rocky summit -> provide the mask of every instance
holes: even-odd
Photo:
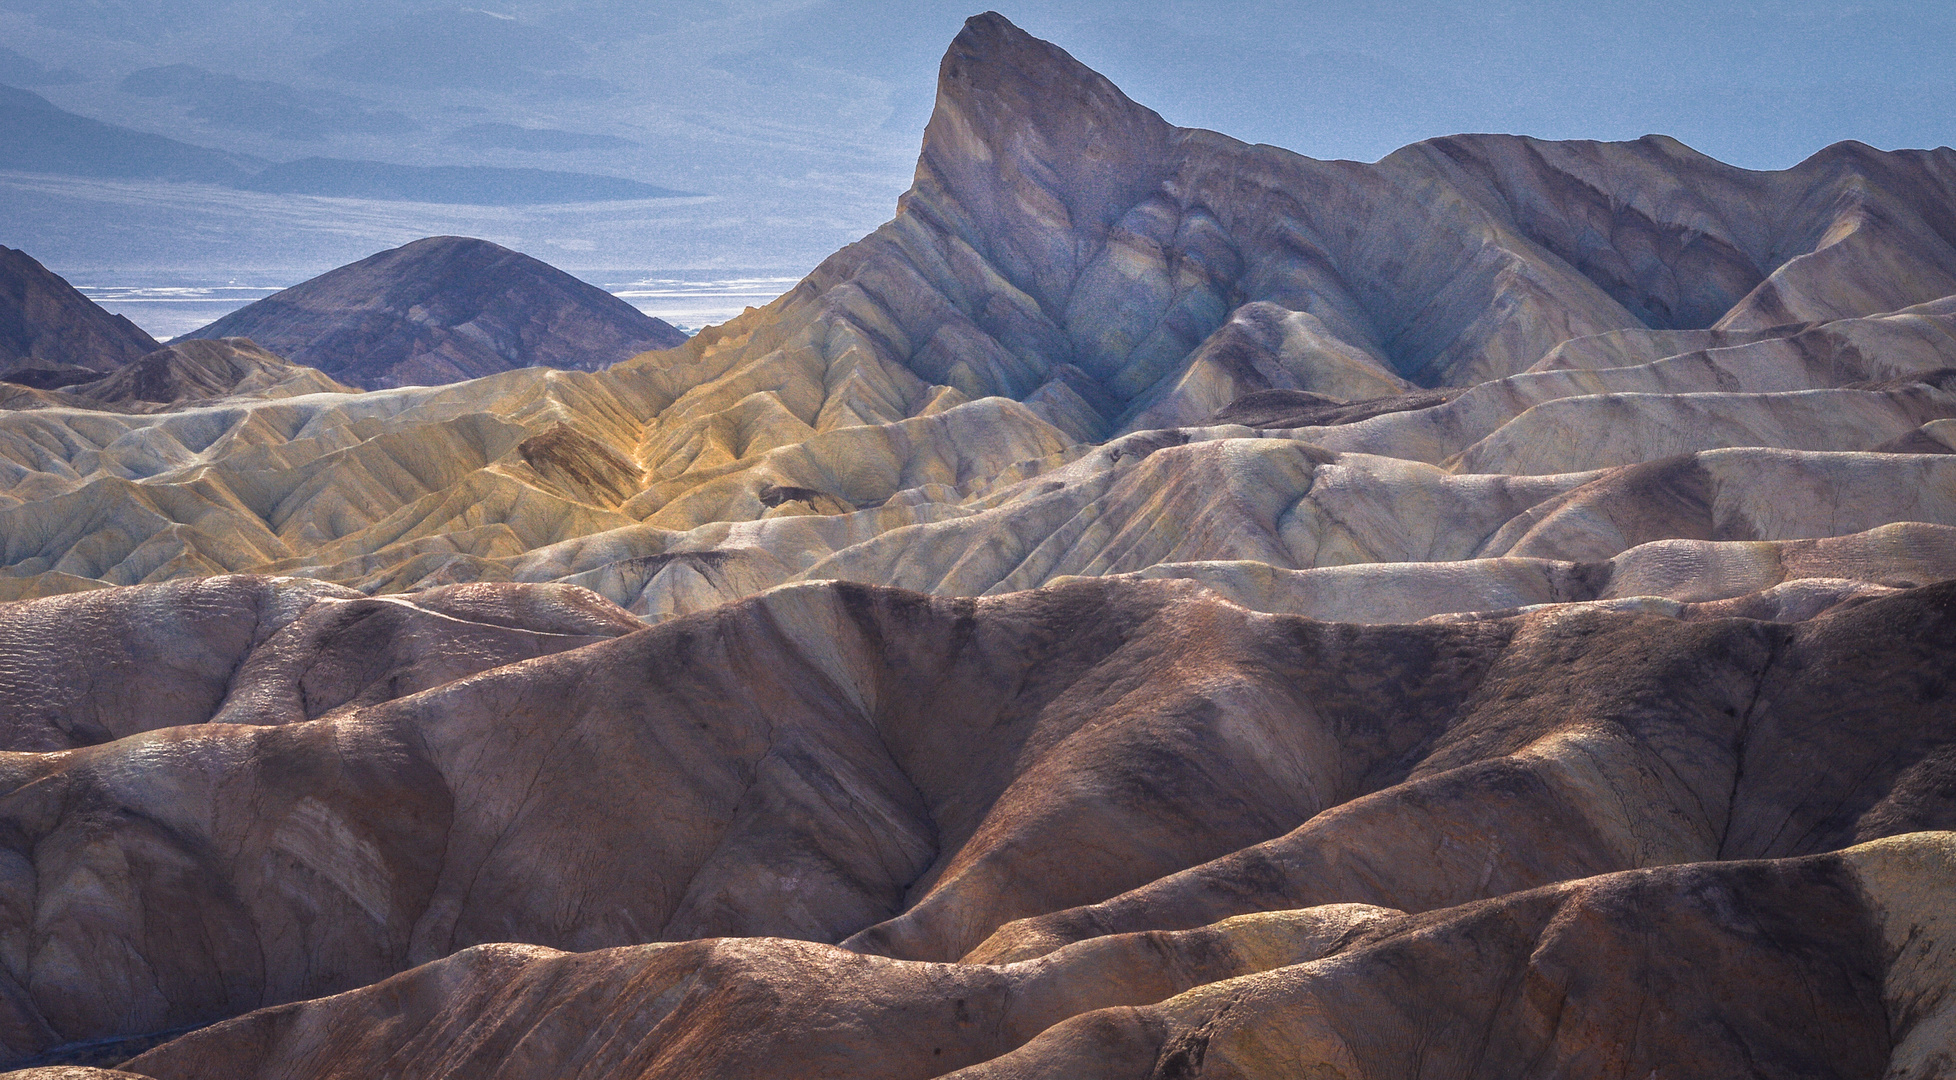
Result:
[[[1620,144],[1456,135],[1365,163],[1319,161],[1169,124],[1066,54],[988,13],[950,45],[915,178],[892,219],[762,310],[624,362],[521,367],[489,344],[571,318],[546,300],[448,305],[461,270],[514,253],[438,237],[315,279],[102,380],[9,390],[0,437],[0,1059],[40,1080],[874,1078],[1345,1078],[1956,1078],[1956,153],[1837,145],[1782,173],[1732,169],[1661,136]]]
[[[686,341],[686,334],[613,296],[533,258],[480,239],[435,236],[374,255],[269,296],[185,336],[190,339],[244,337],[296,363],[314,367],[343,382],[368,389],[449,383],[531,366],[596,371],[647,350],[671,348]]]

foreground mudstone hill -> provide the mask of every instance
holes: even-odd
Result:
[[[382,600],[298,580],[230,577],[59,597],[0,608],[6,653],[5,779],[10,941],[5,1036],[17,1056],[84,1039],[166,1031],[376,983],[370,990],[257,1012],[151,1049],[128,1067],[151,1077],[416,1075],[591,1076],[934,1076],[981,1063],[1001,1075],[1134,1075],[1177,1053],[1243,1059],[1242,1075],[1285,1076],[1285,1060],[1340,1064],[1348,1075],[1401,1076],[1408,1047],[1450,1053],[1487,1039],[1479,1075],[1514,1075],[1543,1060],[1603,1059],[1711,1074],[1750,1059],[1763,1075],[1866,1075],[1893,1053],[1946,1047],[1955,906],[1956,732],[1947,674],[1956,646],[1956,583],[1907,589],[1798,623],[1673,617],[1572,604],[1499,618],[1364,627],[1253,613],[1186,582],[1094,581],[971,601],[837,583],[802,585],[649,629],[590,593],[561,586],[467,585]]]
[[[149,358],[115,379],[17,395],[0,428],[0,824],[0,1052],[7,1061],[110,1065],[151,1080],[194,1078],[1323,1077],[1956,1077],[1956,154],[1837,146],[1778,174],[1733,170],[1661,137],[1620,145],[1466,135],[1412,146],[1378,163],[1321,162],[1169,125],[1058,49],[986,14],[951,44],[914,184],[891,221],[763,310],[601,372],[517,370],[454,385],[347,392],[236,339]]]
[[[74,372],[46,372],[42,368],[12,374],[28,377],[37,374],[58,374],[54,388],[42,389],[0,379],[0,408],[11,410],[78,409],[125,414],[151,414],[197,407],[211,400],[244,397],[263,400],[352,391],[316,369],[290,363],[243,338],[184,341],[143,354],[107,375],[81,369]]]

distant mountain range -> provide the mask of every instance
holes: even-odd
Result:
[[[536,169],[471,166],[411,166],[316,157],[270,166],[234,186],[259,192],[425,202],[501,205],[619,201],[652,198],[680,197],[689,194],[617,177]]]
[[[268,163],[250,157],[194,146],[163,137],[96,121],[62,110],[32,91],[0,85],[0,168],[83,177],[157,179],[231,185],[241,182]]]
[[[687,340],[685,333],[613,296],[539,260],[484,240],[462,237],[431,237],[343,266],[250,305],[180,339],[248,338],[288,360],[320,369],[337,380],[369,389],[449,383],[535,365],[594,372],[643,352],[677,347]]]
[[[278,83],[245,79],[181,63],[138,70],[121,79],[117,90],[139,97],[168,99],[187,106],[190,118],[230,130],[263,134],[300,141],[316,141],[335,133],[400,134],[421,130],[422,125],[398,111],[372,108],[357,98],[325,91],[303,91]]]
[[[502,149],[532,152],[562,153],[588,149],[630,148],[640,145],[634,141],[610,135],[576,132],[550,128],[536,128],[504,123],[481,123],[467,126],[451,133],[445,140],[451,144],[481,149]]]
[[[0,85],[0,169],[95,178],[189,181],[273,193],[480,205],[525,205],[667,198],[693,194],[612,176],[536,169],[477,166],[414,166],[319,157],[283,163],[191,145],[164,137],[93,120],[61,109],[32,91]],[[229,84],[197,85],[216,94]],[[175,85],[183,80],[160,78],[159,85]]]
[[[0,246],[0,385],[0,410],[65,406],[160,404],[282,386],[287,393],[441,384],[534,366],[595,372],[640,353],[677,347],[687,341],[686,333],[540,260],[484,240],[447,236],[426,238],[343,266],[259,301],[163,346],[124,318],[106,311],[24,252]],[[96,387],[106,373],[121,379]],[[217,353],[204,345],[227,341]]]
[[[566,35],[522,20],[461,6],[435,6],[408,12],[392,22],[365,30],[312,61],[317,70],[353,83],[421,90],[452,88],[497,92],[514,87],[545,89],[569,96],[588,96],[613,90],[602,80],[574,73],[588,57],[587,51]]]
[[[22,86],[62,85],[85,81],[85,77],[72,69],[51,70],[30,58],[12,49],[0,45],[0,83]]]

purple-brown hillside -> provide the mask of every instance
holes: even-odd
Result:
[[[12,369],[49,369],[82,368],[97,372],[109,372],[159,348],[158,343],[126,318],[109,313],[23,251],[0,246],[0,372]],[[63,378],[32,383],[41,388],[60,384]],[[78,373],[64,381],[80,381],[88,376]]]
[[[186,336],[193,338],[245,337],[296,363],[317,368],[340,381],[369,389],[447,383],[533,365],[595,372],[644,351],[671,348],[687,340],[682,332],[607,293],[538,260],[486,241],[462,237],[432,237],[371,256],[262,299]]]

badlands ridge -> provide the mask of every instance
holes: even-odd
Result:
[[[23,381],[0,392],[0,1061],[56,1078],[1059,1077],[1956,1077],[1956,153],[1837,145],[1782,173],[1739,171],[1659,136],[1613,144],[1456,135],[1367,164],[1319,161],[1168,124],[1058,49],[985,14],[952,42],[913,184],[893,219],[762,310],[620,364],[570,350],[472,381],[409,386],[513,363],[496,336],[553,335],[576,290],[521,264],[550,302],[467,321],[375,293],[347,270],[483,255],[470,241],[426,241],[343,269],[159,351],[95,315],[60,334],[21,322]]]

